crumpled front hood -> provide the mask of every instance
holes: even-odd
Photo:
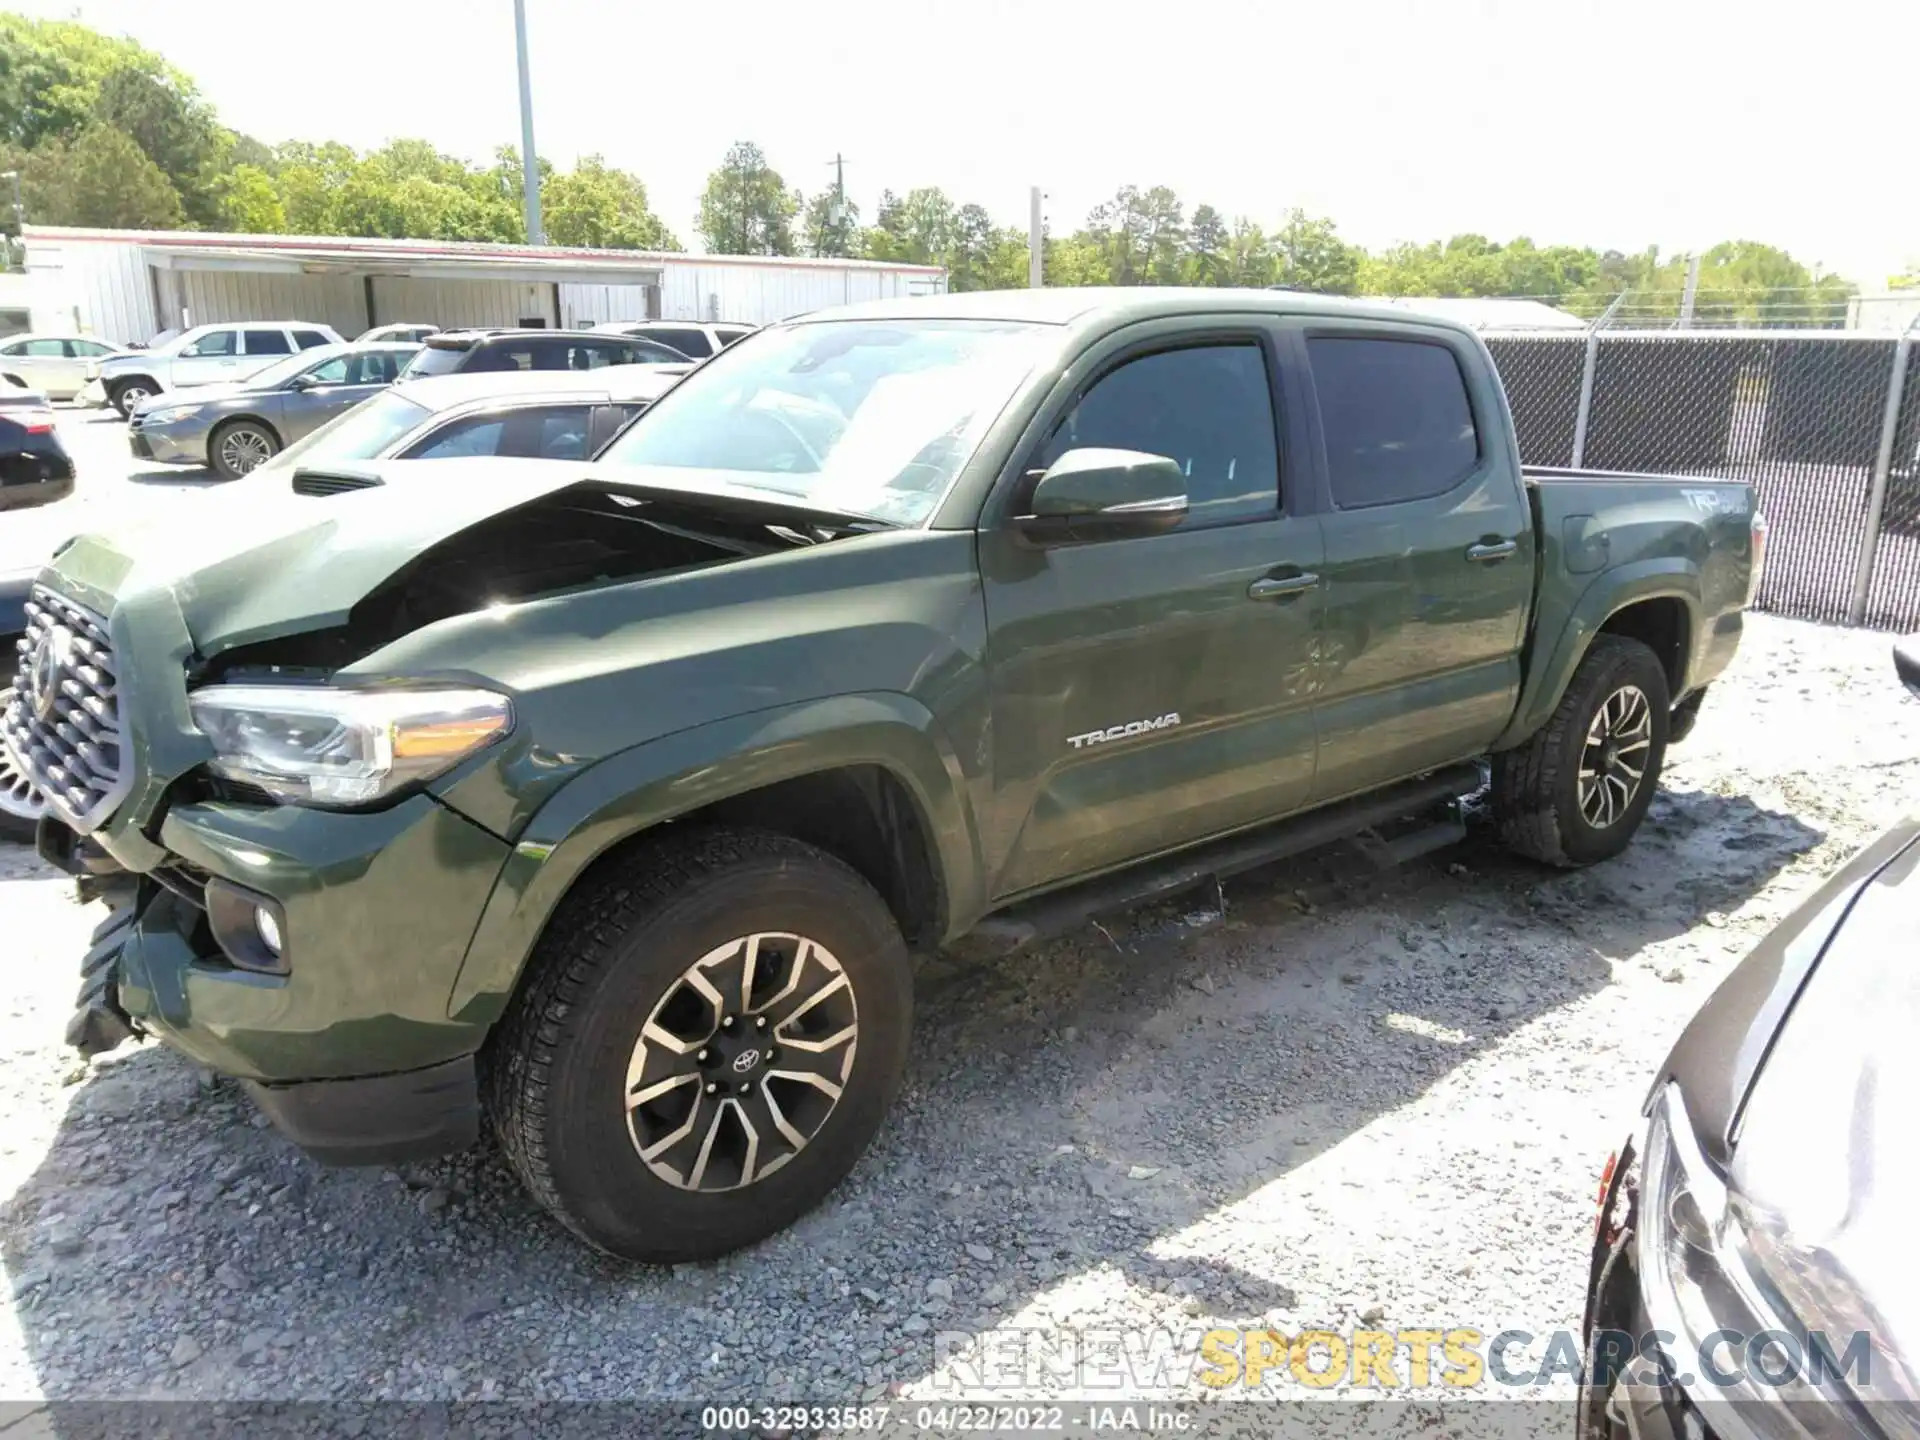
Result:
[[[1914,938],[1920,931],[1920,845],[1911,845],[1864,887],[1776,1036],[1742,1108],[1734,1139],[1729,1186],[1754,1255],[1796,1319],[1837,1339],[1862,1329],[1874,1337],[1871,1399],[1920,1399],[1920,1249],[1912,1244],[1913,1207],[1920,1194],[1920,1147],[1914,1143],[1913,1100],[1920,1091],[1920,968],[1916,968]]]
[[[419,553],[472,524],[582,480],[583,467],[572,463],[477,460],[432,462],[432,483],[398,482],[326,497],[293,494],[290,471],[280,470],[191,497],[159,514],[125,526],[82,536],[55,557],[48,574],[56,588],[103,614],[163,594],[170,596],[201,659],[243,644],[343,622],[352,606]]]

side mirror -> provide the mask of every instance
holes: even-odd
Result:
[[[287,383],[287,388],[296,391],[305,391],[317,387],[321,382],[312,372],[304,372],[291,378]]]
[[[1920,696],[1920,636],[1914,636],[1896,643],[1894,647],[1894,656],[1896,672],[1907,689],[1916,696]]]
[[[1027,512],[1013,522],[1024,542],[1037,547],[1161,534],[1180,525],[1189,510],[1186,478],[1178,463],[1169,457],[1124,449],[1080,448],[1065,453],[1035,481]]]

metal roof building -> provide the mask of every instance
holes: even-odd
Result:
[[[818,308],[865,300],[945,292],[947,272],[938,267],[847,260],[704,255],[399,239],[109,230],[28,225],[23,230],[35,328],[78,328],[117,342],[144,342],[161,330],[220,321],[294,318],[325,323],[349,337],[377,324],[410,321],[452,326],[485,325],[570,327],[608,320],[659,318],[764,323]]]

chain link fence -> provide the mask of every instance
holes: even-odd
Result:
[[[1920,363],[1907,364],[1912,337],[1798,330],[1726,332],[1594,330],[1583,332],[1485,332],[1513,411],[1524,463],[1737,479],[1751,482],[1770,525],[1768,559],[1757,608],[1803,618],[1900,630],[1920,629]]]

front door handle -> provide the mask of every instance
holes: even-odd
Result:
[[[1320,577],[1313,573],[1302,573],[1290,576],[1262,578],[1251,583],[1248,589],[1249,598],[1257,600],[1282,600],[1292,598],[1318,587]]]
[[[1482,542],[1469,546],[1466,552],[1466,558],[1470,561],[1482,563],[1497,563],[1515,554],[1518,548],[1517,541],[1510,539],[1494,542]]]

